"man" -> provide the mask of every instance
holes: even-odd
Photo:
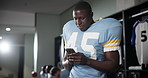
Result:
[[[51,68],[55,66],[51,65],[47,65],[45,71],[46,69],[47,77],[45,78],[50,78],[51,76],[50,70],[53,69]]]
[[[41,67],[40,76],[40,78],[47,78],[46,65],[45,65]]]
[[[47,77],[50,78],[59,78],[60,76],[61,70],[57,67],[52,67],[50,71],[50,73],[51,75]]]
[[[82,2],[84,1],[80,2],[74,7],[73,14],[73,16],[74,20],[68,22],[64,25],[63,30],[63,37],[65,44],[66,53],[65,54],[63,65],[68,66],[72,65],[72,68],[70,72],[70,78],[106,78],[106,76],[105,72],[113,72],[117,70],[118,69],[119,61],[119,55],[118,51],[120,47],[121,36],[122,28],[120,22],[112,18],[103,19],[97,22],[94,22],[93,17],[93,13],[90,5],[86,2]],[[70,51],[72,52],[72,50],[67,50],[69,48],[75,49],[73,50],[76,52],[71,53],[67,53],[67,51],[69,52]]]

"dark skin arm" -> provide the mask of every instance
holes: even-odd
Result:
[[[83,65],[87,65],[98,70],[108,72],[113,72],[117,71],[119,64],[119,55],[118,51],[113,51],[109,52],[105,52],[105,59],[106,57],[105,61],[99,61],[91,59],[87,57],[82,53],[77,52],[79,53],[74,53],[68,54],[67,52],[67,55],[65,59],[67,58],[69,62],[70,63]]]

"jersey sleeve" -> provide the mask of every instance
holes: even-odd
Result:
[[[140,22],[139,20],[137,21],[136,22],[133,26],[131,39],[131,45],[135,45],[136,34],[135,36],[135,34],[136,28]]]
[[[112,24],[111,24],[109,28],[108,28],[106,33],[107,37],[106,39],[107,39],[105,43],[103,45],[104,49],[104,53],[105,52],[111,51],[120,50],[121,37],[122,33],[122,24],[121,26],[120,22],[117,21],[115,22]]]

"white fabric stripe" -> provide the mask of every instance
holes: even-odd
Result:
[[[120,50],[120,46],[116,46],[118,47],[114,47],[104,48],[104,52],[112,51],[119,50]]]

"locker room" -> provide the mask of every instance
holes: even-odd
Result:
[[[20,0],[1,0],[0,3],[0,78],[65,78],[60,76],[64,68],[63,64],[63,60],[66,52],[65,47],[67,46],[63,36],[63,28],[66,23],[71,20],[74,20],[73,15],[73,9],[76,4],[82,1],[85,1],[89,3],[92,9],[93,15],[93,21],[100,21],[107,18],[113,18],[121,23],[122,30],[121,37],[120,50],[118,50],[119,54],[119,64],[118,69],[114,72],[106,72],[105,70],[105,76],[101,77],[100,78],[146,78],[148,77],[148,46],[148,0]],[[69,70],[69,75],[67,78],[80,78],[80,76],[71,76],[73,71]],[[56,71],[57,77],[49,77],[51,73]],[[94,76],[93,78],[99,78]],[[92,71],[96,74],[97,72]],[[88,78],[84,76],[83,78]],[[100,71],[104,73],[104,72],[104,71]],[[87,75],[92,73],[88,73]]]

